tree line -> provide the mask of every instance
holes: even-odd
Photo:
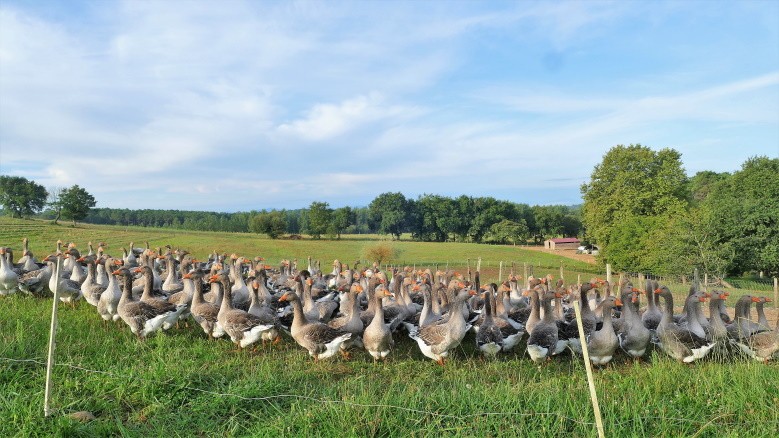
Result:
[[[273,239],[287,235],[306,234],[315,239],[326,238],[339,239],[342,234],[387,234],[399,239],[402,234],[409,234],[415,239],[425,241],[464,241],[521,244],[533,239],[539,243],[549,236],[575,236],[582,233],[580,208],[576,206],[531,206],[488,198],[475,198],[464,196],[453,198],[437,195],[423,195],[416,199],[406,198],[402,193],[385,193],[376,197],[368,207],[351,207],[331,208],[327,202],[314,201],[305,209],[255,211],[231,213],[175,210],[92,208],[82,221],[86,223],[169,228],[202,231],[250,232],[266,234]],[[53,211],[44,211],[38,217],[51,218]]]
[[[749,158],[734,173],[701,171],[689,178],[684,172],[680,152],[668,148],[657,151],[640,145],[618,145],[605,154],[602,161],[593,170],[590,181],[581,187],[584,202],[582,208],[586,237],[600,246],[599,261],[610,263],[616,270],[662,274],[690,274],[695,268],[715,276],[732,276],[760,270],[773,276],[779,274],[779,159],[762,156]]]
[[[342,234],[387,234],[399,239],[402,234],[410,234],[414,239],[433,242],[460,241],[520,244],[532,239],[540,244],[546,237],[579,235],[583,232],[580,207],[576,206],[533,206],[485,197],[460,196],[455,198],[430,194],[421,195],[415,199],[405,197],[401,192],[379,194],[367,207],[351,207],[331,208],[328,202],[314,201],[307,208],[287,210],[267,210],[231,213],[179,210],[95,208],[96,203],[94,197],[78,185],[67,188],[46,188],[23,177],[0,176],[0,204],[14,217],[30,216],[57,221],[62,218],[96,224],[169,228],[202,231],[250,232],[267,234],[271,239],[287,235],[306,234],[315,239],[326,238],[339,239]]]

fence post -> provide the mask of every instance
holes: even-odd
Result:
[[[581,287],[581,274],[577,274],[577,286]]]
[[[579,304],[579,300],[574,300],[573,304],[576,317],[579,334],[586,370],[589,390],[595,417],[598,436],[601,438],[605,437],[599,405],[592,372],[592,368],[588,352],[587,343],[583,327]]]
[[[606,281],[610,283],[612,278],[611,265],[607,263],[606,266]]]
[[[564,270],[563,263],[561,260],[560,267],[560,279],[564,279]]]
[[[51,377],[54,361],[55,337],[57,326],[57,311],[59,299],[59,287],[62,259],[62,255],[58,253],[56,266],[53,274],[56,278],[53,294],[54,294],[53,301],[49,343],[45,383],[44,406],[44,416],[47,417],[52,413],[49,406],[51,387]]]
[[[774,278],[774,307],[775,309],[779,308],[779,278],[775,277]]]
[[[699,272],[697,267],[695,268],[694,269],[694,275],[693,284],[696,289],[699,289],[700,285],[699,278]]]
[[[502,275],[503,263],[501,260],[499,266],[499,271],[498,282],[499,284],[502,280]]]
[[[705,290],[706,289],[708,285],[708,274],[706,273],[704,273],[704,282],[703,286]]]
[[[523,277],[525,281],[525,289],[528,289],[529,284],[528,275],[528,267],[527,262],[523,262]]]

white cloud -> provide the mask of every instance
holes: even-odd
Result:
[[[279,125],[277,130],[283,134],[289,134],[310,141],[318,141],[330,139],[359,128],[366,124],[390,118],[401,117],[407,117],[416,111],[412,109],[393,105],[386,105],[380,93],[373,92],[368,94],[349,99],[337,104],[316,104],[306,111],[304,118]]]

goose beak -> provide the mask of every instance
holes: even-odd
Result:
[[[288,298],[288,294],[286,293],[285,293],[277,300],[280,302],[286,302]]]
[[[191,273],[187,273],[182,276],[182,277],[186,279],[191,279]]]
[[[116,270],[112,272],[112,275],[121,275],[122,273],[122,271],[120,270]]]
[[[751,301],[756,303],[761,302],[760,298],[758,297],[753,297],[752,296]]]
[[[209,277],[209,283],[214,283],[220,280],[218,275],[213,275]]]
[[[620,299],[616,299],[615,301],[615,305],[618,306],[622,306],[623,304],[621,300]]]

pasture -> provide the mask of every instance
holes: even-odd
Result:
[[[387,363],[374,364],[366,352],[355,352],[352,358],[315,363],[288,336],[279,344],[237,354],[229,341],[209,342],[198,326],[175,328],[139,343],[124,325],[104,326],[93,307],[82,301],[74,309],[61,305],[52,395],[54,415],[44,420],[42,406],[51,302],[17,294],[0,300],[0,436],[105,435],[142,436],[505,436],[550,435],[596,436],[583,362],[567,353],[540,368],[529,361],[522,342],[513,353],[488,362],[477,355],[471,333],[443,368],[422,356],[415,343],[402,334],[396,335],[396,347]],[[774,436],[779,424],[779,364],[775,361],[767,365],[740,358],[709,358],[691,365],[679,364],[655,350],[641,363],[619,356],[609,365],[596,371],[596,384],[607,436]],[[273,266],[282,258],[298,258],[303,267],[307,256],[322,260],[323,271],[335,257],[349,264],[362,256],[365,247],[374,243],[379,236],[348,236],[340,241],[270,240],[257,235],[81,225],[77,229],[35,221],[0,218],[0,245],[19,249],[22,237],[28,237],[38,259],[53,251],[56,240],[75,241],[85,251],[87,241],[107,243],[108,253],[119,254],[130,241],[185,248],[200,258],[213,251],[263,256]],[[558,275],[561,262],[568,281],[602,274],[595,266],[517,247],[401,241],[392,243],[399,251],[398,263],[428,266],[437,263],[462,269],[466,259],[481,258],[484,281],[497,279],[498,261],[533,264],[535,273]],[[90,411],[98,418],[82,424],[66,415],[76,411]],[[728,302],[730,308],[743,291],[735,290]],[[682,285],[673,285],[677,297],[687,294]]]

